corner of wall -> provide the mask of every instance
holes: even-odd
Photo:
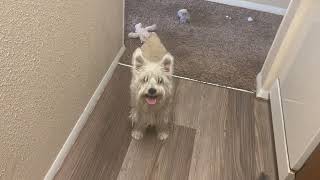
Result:
[[[268,100],[269,98],[269,91],[264,90],[262,87],[262,76],[261,72],[257,75],[256,80],[256,97],[262,99]]]

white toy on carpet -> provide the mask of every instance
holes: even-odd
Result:
[[[177,16],[179,20],[180,25],[181,24],[188,23],[190,23],[190,14],[187,9],[181,9],[177,12]]]
[[[150,32],[155,31],[156,29],[156,24],[154,24],[150,26],[144,27],[146,28],[142,27],[142,23],[139,23],[135,25],[135,32],[130,32],[128,35],[129,38],[139,38],[141,42],[142,43],[146,41],[149,37],[150,36]]]

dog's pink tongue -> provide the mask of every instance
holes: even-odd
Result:
[[[157,99],[155,98],[148,98],[147,96],[146,101],[149,105],[155,105],[157,101]]]

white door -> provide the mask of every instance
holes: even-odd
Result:
[[[294,170],[298,170],[301,168],[305,161],[320,141],[320,0],[308,1],[302,1],[303,10],[301,16],[305,17],[297,29],[298,30],[290,46],[289,53],[284,57],[293,59],[291,66],[284,73],[280,75],[280,88],[284,123],[286,136],[288,156],[289,160],[290,168]]]

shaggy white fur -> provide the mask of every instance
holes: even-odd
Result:
[[[149,126],[155,126],[158,133],[158,137],[161,141],[167,139],[169,135],[169,127],[171,119],[170,116],[172,107],[173,85],[173,78],[172,80],[174,58],[171,54],[167,52],[156,60],[155,56],[153,56],[153,60],[149,59],[147,55],[150,51],[157,52],[154,47],[163,48],[156,43],[161,43],[156,35],[154,35],[144,47],[136,49],[132,57],[132,65],[133,63],[131,86],[130,84],[131,96],[131,108],[132,106],[130,117],[133,126],[132,137],[138,140],[143,137],[145,129]],[[148,53],[143,53],[143,50],[148,51]]]

